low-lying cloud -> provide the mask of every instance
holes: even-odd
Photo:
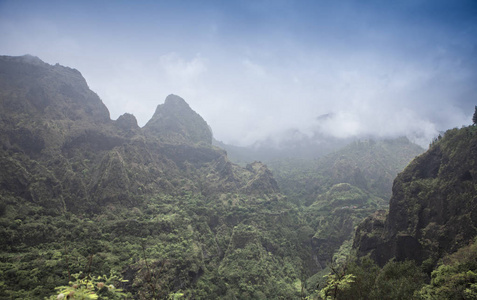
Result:
[[[86,1],[84,5],[51,2],[22,9],[15,1],[0,3],[0,54],[7,55],[33,54],[51,64],[58,63],[81,70],[92,89],[99,94],[114,119],[126,112],[134,114],[140,125],[144,125],[169,93],[178,94],[211,125],[216,139],[236,145],[249,145],[261,140],[277,138],[287,132],[298,132],[305,136],[321,135],[341,138],[358,137],[393,137],[405,135],[425,147],[440,131],[470,123],[477,95],[477,23],[472,2],[451,5],[444,1],[403,2],[390,7],[374,3],[358,5],[352,1],[331,4],[324,1],[239,3],[205,4],[189,11],[171,4],[148,4],[144,6],[122,3],[115,6],[102,3],[97,7]],[[125,19],[112,27],[108,22]]]

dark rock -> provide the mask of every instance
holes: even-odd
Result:
[[[212,133],[210,128],[200,115],[193,111],[183,99],[175,95],[169,95],[166,99],[164,104],[158,106],[151,120],[145,125],[143,129],[146,134],[159,138],[161,141],[169,143],[202,143],[206,145],[212,145]]]
[[[370,254],[381,266],[393,257],[400,261],[410,259],[420,263],[429,258],[437,259],[448,253],[452,253],[472,240],[477,234],[477,182],[476,178],[477,170],[477,129],[474,125],[466,128],[449,130],[442,139],[435,144],[425,153],[417,158],[394,180],[393,193],[390,203],[389,214],[384,222],[382,217],[366,219],[357,229],[354,244],[359,256]]]

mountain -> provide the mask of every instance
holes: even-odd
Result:
[[[296,129],[289,129],[279,133],[275,136],[266,138],[258,141],[251,145],[247,146],[239,146],[231,145],[215,140],[212,142],[217,146],[226,150],[231,161],[240,164],[246,164],[258,160],[266,163],[274,161],[298,158],[303,159],[316,159],[339,149],[345,146],[356,139],[352,138],[337,138],[323,134],[317,129],[309,136]]]
[[[371,193],[387,202],[391,195],[392,182],[397,174],[404,169],[411,160],[424,151],[421,147],[411,142],[405,137],[379,140],[367,139],[355,141],[323,157],[316,159],[283,159],[267,162],[272,171],[273,171],[283,193],[294,199],[305,200],[308,206],[315,200],[317,195],[337,184],[344,183],[350,184]],[[308,197],[302,197],[305,190]]]
[[[393,185],[393,191],[388,214],[380,214],[370,218],[360,225],[356,234],[354,245],[358,252],[359,256],[370,255],[380,265],[384,265],[390,258],[395,258],[399,261],[410,259],[419,263],[434,264],[447,254],[452,253],[471,242],[477,234],[477,188],[477,127],[471,126],[460,129],[453,129],[446,132],[443,138],[436,140],[427,152],[418,157],[401,173],[396,178]]]
[[[428,151],[414,159],[394,180],[393,189],[389,210],[378,210],[358,225],[350,253],[341,265],[335,264],[328,274],[319,292],[320,298],[344,299],[348,300],[371,299],[477,299],[477,280],[476,181],[477,128],[476,125],[450,130],[432,142]]]
[[[134,116],[126,113],[114,121],[98,96],[90,90],[79,71],[58,65],[50,65],[33,56],[12,57],[0,56],[0,225],[0,299],[42,299],[55,293],[55,286],[67,285],[73,274],[95,276],[113,273],[128,279],[127,283],[115,282],[138,299],[161,299],[180,293],[190,298],[298,298],[301,292],[301,270],[306,254],[298,255],[295,250],[305,248],[294,232],[304,225],[297,219],[296,208],[281,195],[273,175],[264,164],[257,162],[241,167],[230,162],[225,151],[212,145],[212,133],[206,122],[180,97],[171,94],[157,108],[153,118],[141,129]]]
[[[342,261],[350,250],[356,226],[364,219],[378,209],[387,209],[391,192],[392,182],[398,172],[403,170],[412,159],[423,152],[422,148],[411,142],[406,138],[399,138],[386,140],[363,140],[351,142],[349,145],[318,159],[284,159],[267,162],[276,179],[281,192],[301,208],[311,239],[313,263],[308,266],[310,274],[321,274],[329,272],[329,264],[334,261]],[[317,285],[312,279],[311,285]]]
[[[209,127],[202,117],[192,110],[190,108],[188,104],[181,97],[174,95],[169,95],[163,104],[158,106],[151,120],[145,125],[144,130],[145,134],[153,135],[161,140],[171,143],[203,143],[209,146],[212,142],[212,133]]]
[[[298,299],[312,296],[319,284],[324,285],[323,275],[333,270],[333,265],[344,265],[353,244],[352,238],[358,223],[377,210],[387,208],[393,178],[412,158],[424,150],[404,139],[354,141],[347,146],[318,159],[307,157],[270,160],[266,164],[252,160],[241,166],[232,162],[226,151],[216,146],[209,125],[181,97],[171,94],[159,105],[150,121],[142,129],[133,115],[126,113],[113,121],[101,100],[89,87],[79,71],[59,65],[50,65],[33,56],[0,57],[0,299],[58,299],[55,287],[64,286],[72,292],[76,290],[70,281],[80,285],[89,280],[101,280],[123,289],[135,299],[161,299],[183,297],[187,299]],[[468,195],[475,171],[464,169],[473,161],[464,159],[443,168],[462,152],[452,150],[462,139],[449,140],[447,135],[431,147],[441,149],[430,159],[419,158],[405,170],[413,170],[409,176],[399,175],[393,187],[411,185],[400,199],[393,195],[390,212],[398,208],[397,225],[385,227],[385,213],[376,213],[378,221],[371,226],[380,231],[376,236],[390,237],[385,243],[396,246],[391,234],[384,234],[384,228],[396,231],[407,240],[414,237],[403,229],[406,222],[422,232],[420,237],[433,238],[432,233],[452,234],[445,225],[461,226],[465,221],[425,207],[422,214],[429,222],[408,223],[414,218],[405,201],[414,191],[413,179],[423,180],[419,190],[420,197],[456,184],[456,191]],[[367,251],[361,245],[370,245],[375,238],[360,226],[355,241],[357,251]],[[91,287],[103,298],[115,298],[113,293],[96,285]],[[473,234],[470,229],[456,227],[463,232],[461,239],[450,242],[464,243]],[[440,242],[428,242],[433,248],[421,247],[420,256],[440,248]],[[452,179],[455,174],[464,183],[436,181],[441,173]],[[415,162],[421,160],[430,164],[427,170]],[[470,203],[466,208],[472,221],[473,209]],[[462,197],[453,192],[448,197]],[[312,153],[314,147],[302,153]],[[459,169],[459,174],[450,172]]]

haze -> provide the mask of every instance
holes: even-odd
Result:
[[[216,139],[235,145],[250,145],[257,141],[278,136],[293,128],[311,136],[314,132],[344,138],[365,136],[392,137],[405,135],[424,146],[442,130],[470,124],[477,100],[477,3],[473,1],[422,1],[83,1],[0,1],[0,55],[34,55],[51,64],[59,63],[80,70],[91,88],[98,94],[110,111],[113,119],[126,112],[134,114],[142,127],[150,118],[156,108],[171,92],[180,96],[212,126]]]

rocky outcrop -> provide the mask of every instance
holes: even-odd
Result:
[[[212,133],[210,128],[200,115],[193,111],[183,99],[175,95],[169,95],[166,99],[164,104],[158,106],[153,116],[143,129],[146,134],[159,138],[161,141],[175,144],[194,143],[202,143],[206,145],[212,145]]]
[[[442,139],[437,142],[425,153],[417,158],[395,179],[393,187],[393,195],[390,201],[389,215],[384,221],[381,216],[368,219],[359,226],[355,237],[354,246],[360,256],[370,254],[380,265],[384,265],[391,257],[400,260],[411,259],[421,263],[427,259],[434,261],[448,253],[452,253],[472,240],[477,234],[477,127],[471,126],[465,128],[449,130]]]
[[[118,127],[122,134],[123,135],[127,137],[132,137],[136,135],[140,134],[141,129],[138,125],[137,120],[134,115],[127,113],[125,113],[118,118],[115,123],[116,127]]]

